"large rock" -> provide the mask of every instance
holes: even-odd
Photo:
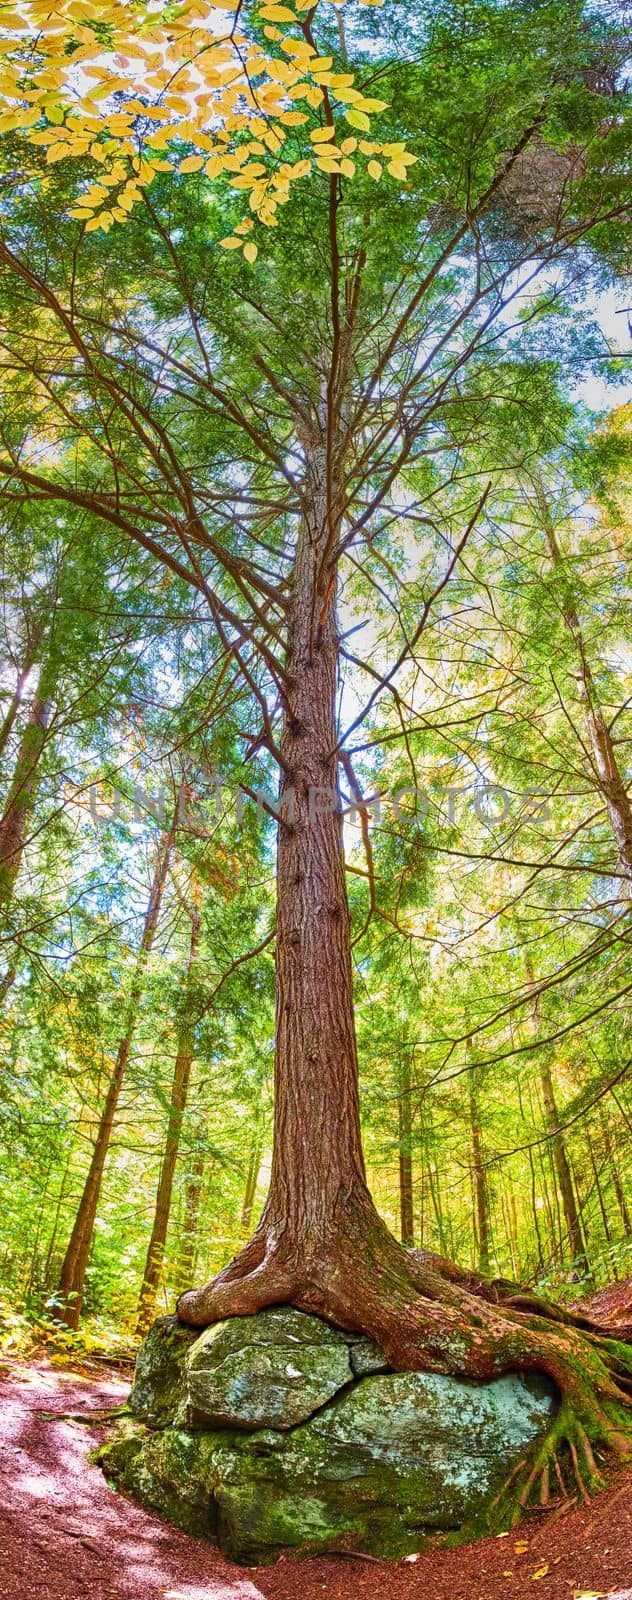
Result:
[[[288,1547],[303,1554],[349,1549],[396,1557],[418,1549],[427,1534],[473,1531],[517,1459],[547,1425],[556,1402],[551,1384],[513,1373],[489,1384],[472,1384],[436,1374],[383,1372],[387,1360],[377,1348],[286,1307],[230,1321],[181,1348],[179,1385],[171,1379],[171,1416],[157,1432],[134,1424],[101,1452],[106,1472],[117,1484],[189,1531],[216,1540],[227,1554],[242,1564],[264,1564]],[[171,1330],[154,1326],[151,1360],[160,1365],[159,1353]],[[155,1379],[146,1378],[150,1362],[144,1346],[143,1386],[155,1396]],[[196,1401],[204,1394],[204,1417]],[[354,1378],[353,1369],[373,1374]]]
[[[291,1429],[314,1414],[344,1386],[354,1379],[346,1336],[319,1319],[286,1307],[276,1308],[258,1316],[237,1318],[215,1325],[204,1332],[190,1348],[186,1361],[189,1419],[196,1424],[218,1427]]]
[[[155,1319],[139,1350],[135,1366],[134,1379],[128,1402],[131,1410],[149,1422],[159,1422],[174,1418],[186,1399],[186,1375],[184,1363],[187,1352],[199,1337],[195,1330],[183,1326],[173,1314]]]

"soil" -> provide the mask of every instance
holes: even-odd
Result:
[[[620,1472],[600,1498],[557,1520],[530,1515],[514,1533],[449,1550],[435,1547],[400,1562],[383,1562],[352,1556],[303,1561],[283,1559],[273,1568],[243,1570],[227,1562],[214,1547],[189,1537],[109,1489],[99,1469],[88,1460],[102,1433],[99,1410],[123,1404],[130,1384],[123,1377],[63,1372],[45,1360],[28,1366],[6,1361],[0,1369],[0,1600],[238,1600],[337,1600],[527,1600],[573,1600],[606,1596],[611,1600],[632,1600],[632,1471]],[[65,1417],[68,1413],[95,1413],[86,1423]]]

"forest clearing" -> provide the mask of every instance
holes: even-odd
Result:
[[[6,1594],[215,1600],[369,1595],[494,1600],[499,1594],[622,1600],[632,1596],[632,774],[631,5],[616,0],[14,0],[0,4],[0,884],[0,1330]]]

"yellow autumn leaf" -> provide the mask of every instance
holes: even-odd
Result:
[[[349,157],[343,157],[340,163],[340,170],[346,177],[351,178],[355,175],[355,164]]]
[[[362,96],[360,100],[355,102],[355,108],[368,113],[379,113],[387,108],[387,103],[381,100]]]
[[[192,155],[183,159],[180,163],[180,172],[185,173],[199,171],[205,164],[205,160],[204,156]]]
[[[231,235],[219,241],[219,244],[223,249],[230,250],[240,249],[242,245],[241,239]]]
[[[332,125],[314,129],[310,133],[310,139],[313,143],[318,144],[328,142],[335,139],[336,130]]]
[[[86,223],[86,227],[85,231],[88,232],[94,231],[102,226],[100,218],[93,215]]]
[[[549,1563],[544,1563],[531,1574],[532,1581],[537,1581],[547,1576],[550,1570]]]
[[[250,240],[244,245],[243,253],[245,258],[249,263],[253,263],[256,259],[258,254],[258,248],[254,241]]]
[[[524,1540],[518,1540],[514,1545],[515,1553],[520,1554],[527,1552],[529,1549],[529,1542]]]
[[[391,176],[397,179],[406,180],[407,176],[407,167],[400,161],[391,161],[388,165],[388,171]]]
[[[275,22],[286,21],[296,22],[296,18],[294,12],[284,5],[271,4],[259,8],[259,15],[264,19]]]
[[[368,130],[370,126],[369,118],[363,112],[352,109],[345,111],[345,119],[353,126],[363,130]]]
[[[376,181],[380,180],[382,173],[382,167],[380,163],[374,159],[371,159],[368,163],[367,170],[370,176]]]

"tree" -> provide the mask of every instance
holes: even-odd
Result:
[[[487,508],[490,476],[463,474],[455,418],[479,434],[498,382],[494,358],[511,339],[511,320],[530,282],[552,298],[590,269],[591,249],[617,259],[628,128],[613,73],[620,42],[581,6],[488,5],[413,10],[414,60],[401,59],[392,42],[399,9],[386,6],[369,46],[349,32],[343,47],[318,8],[299,25],[302,38],[318,61],[353,56],[365,82],[389,83],[386,150],[402,152],[421,127],[420,154],[402,200],[382,189],[378,150],[368,150],[375,170],[346,177],[352,153],[333,145],[339,117],[332,80],[314,108],[313,141],[331,147],[307,199],[290,184],[272,241],[252,278],[237,249],[220,260],[210,247],[231,218],[230,240],[240,241],[241,216],[226,190],[166,174],[153,181],[113,251],[69,220],[83,212],[80,170],[55,177],[58,250],[41,228],[40,177],[17,210],[21,222],[0,245],[13,314],[4,334],[13,361],[48,395],[54,377],[64,459],[43,467],[21,448],[9,448],[1,467],[9,505],[26,497],[83,507],[132,539],[205,599],[219,639],[248,686],[259,722],[244,754],[279,772],[275,1142],[269,1196],[254,1237],[213,1283],[180,1296],[179,1316],[194,1327],[284,1300],[377,1338],[396,1368],[417,1367],[484,1378],[517,1366],[549,1372],[564,1395],[559,1417],[518,1492],[524,1501],[540,1478],[545,1496],[556,1448],[569,1439],[584,1472],[593,1477],[592,1441],[625,1450],[622,1410],[630,1402],[630,1355],[535,1302],[498,1298],[407,1254],[380,1218],[367,1188],[361,1144],[349,912],[342,845],[340,770],[352,769],[351,735],[386,693],[406,724],[399,679]],[[392,612],[392,631],[384,660],[344,640],[344,611],[357,621],[369,584]],[[340,669],[351,661],[367,698],[345,728],[339,703]],[[55,330],[55,347],[43,355],[29,344],[29,327],[43,307]],[[530,163],[541,171],[543,198],[534,198],[524,175]],[[94,453],[85,472],[79,445],[89,436]]]
[[[199,950],[201,919],[199,886],[194,882],[191,893],[191,929],[187,967],[170,1099],[167,1131],[156,1196],[154,1215],[139,1300],[137,1331],[144,1335],[154,1317],[157,1293],[161,1277],[170,1214],[174,1177],[179,1150],[183,1118],[186,1107],[194,1050],[196,964]],[[188,1215],[192,1216],[192,1196],[189,1196]]]
[[[80,1320],[86,1273],[105,1165],[110,1145],[118,1103],[128,1067],[148,960],[155,940],[164,892],[175,843],[180,813],[182,786],[179,785],[168,831],[160,836],[157,844],[150,892],[125,1015],[124,1030],[120,1039],[99,1122],[90,1164],[60,1273],[60,1305],[58,1313],[69,1327],[76,1328]]]

